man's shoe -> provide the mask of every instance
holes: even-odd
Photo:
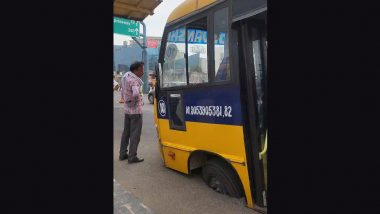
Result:
[[[119,160],[122,161],[128,159],[128,154],[121,156],[119,156]]]
[[[144,161],[144,159],[142,158],[134,157],[133,159],[129,159],[128,162],[129,163],[136,163]]]

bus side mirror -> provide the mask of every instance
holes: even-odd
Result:
[[[155,81],[156,79],[155,84],[155,96],[157,97],[161,83],[160,84],[161,78],[160,80],[162,72],[161,63],[155,63]]]
[[[159,69],[158,66],[159,68],[159,63],[155,63],[155,74],[157,78]]]
[[[154,78],[155,77],[157,81],[160,76],[161,67],[160,69],[161,65],[161,63],[155,63],[155,71],[154,76],[155,74]]]

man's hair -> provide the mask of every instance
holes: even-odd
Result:
[[[145,64],[141,61],[137,61],[133,63],[132,63],[130,67],[130,71],[134,72],[136,70]]]

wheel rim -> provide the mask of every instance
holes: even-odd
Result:
[[[226,193],[225,189],[223,185],[216,177],[212,177],[211,179],[210,177],[209,185],[213,190],[217,192],[222,194],[226,194]]]

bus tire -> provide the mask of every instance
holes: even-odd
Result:
[[[222,194],[226,194],[232,197],[240,198],[243,197],[243,189],[240,180],[238,176],[231,167],[226,162],[219,159],[212,159],[208,161],[202,168],[202,173],[203,179],[209,187],[218,192]]]

